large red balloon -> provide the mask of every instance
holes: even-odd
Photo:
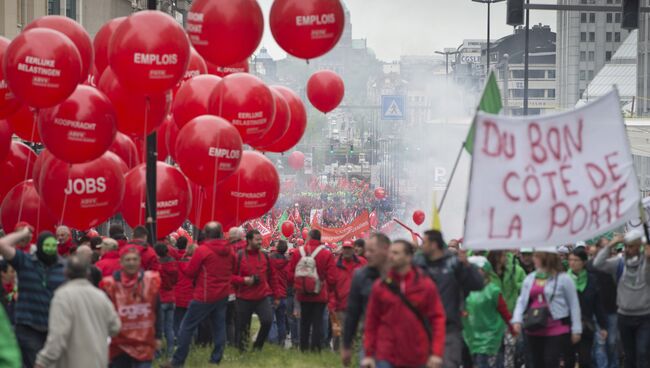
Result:
[[[256,0],[232,0],[219,2],[211,0],[194,0],[188,15],[186,29],[192,44],[196,49],[207,61],[217,65],[229,65],[247,59],[256,49],[262,38],[264,26],[264,21],[262,11]]]
[[[4,161],[0,161],[0,171],[2,178],[0,181],[0,200],[17,184],[30,178],[37,156],[31,148],[24,144],[17,141],[12,141],[11,144],[10,149]]]
[[[218,83],[212,94],[210,104],[210,112],[215,115],[220,116],[232,123],[239,131],[244,143],[254,142],[269,130],[275,115],[275,102],[270,88],[260,79],[250,74],[242,73],[236,73],[225,77]]]
[[[32,173],[31,178],[33,181],[36,190],[40,193],[40,178],[43,172],[45,167],[49,166],[49,160],[55,157],[46,149],[43,149],[36,159],[32,169]]]
[[[0,36],[0,119],[6,118],[12,114],[17,111],[21,104],[20,100],[19,100],[9,88],[7,83],[5,80],[4,72],[2,66],[2,61],[6,52],[6,50],[10,43],[8,39]]]
[[[133,140],[126,135],[118,131],[114,140],[108,150],[118,155],[125,163],[129,169],[133,168],[141,162],[139,157],[137,148]]]
[[[176,94],[172,107],[172,112],[176,123],[180,129],[191,120],[196,117],[203,115],[208,114],[211,94],[222,78],[212,75],[199,75],[188,80],[182,83]]]
[[[344,92],[345,90],[343,81],[338,74],[329,70],[322,70],[313,74],[308,81],[307,88],[307,95],[313,106],[322,112],[325,113],[332,111],[340,104],[344,96]]]
[[[189,62],[188,67],[182,79],[182,83],[183,82],[199,75],[208,74],[208,68],[207,64],[201,55],[191,46],[190,54],[190,58]]]
[[[276,86],[275,89],[282,94],[289,106],[290,114],[290,120],[289,127],[284,135],[277,141],[270,145],[258,148],[264,151],[280,153],[288,150],[294,147],[301,139],[306,129],[307,117],[304,105],[298,96],[291,89],[281,86]]]
[[[171,93],[160,93],[147,96],[133,91],[122,85],[117,79],[110,66],[103,73],[98,85],[99,89],[106,94],[113,104],[117,114],[117,127],[119,131],[133,137],[143,138],[162,124],[165,118],[168,114],[171,103]],[[148,100],[149,111],[147,113],[146,109]]]
[[[305,156],[302,152],[298,151],[296,151],[291,153],[288,157],[288,163],[291,168],[295,170],[299,170],[303,168],[304,166]]]
[[[282,49],[292,56],[304,59],[312,59],[325,54],[335,46],[343,33],[345,21],[344,10],[339,0],[275,0],[270,10],[270,26],[273,36]]]
[[[185,177],[178,169],[163,162],[157,162],[156,198],[157,202],[157,239],[163,238],[180,227],[188,216],[192,200],[189,183]],[[125,178],[126,188],[121,211],[127,223],[132,227],[145,224],[146,174],[146,165],[142,164],[129,171]]]
[[[0,120],[0,162],[2,162],[10,151],[11,144],[13,132],[13,130],[10,124],[7,120]]]
[[[425,214],[424,212],[420,210],[416,210],[415,212],[414,210],[412,217],[415,224],[419,226],[420,225],[424,222],[425,218]]]
[[[73,42],[79,52],[81,59],[81,80],[85,79],[88,74],[93,63],[94,54],[92,41],[89,34],[81,25],[70,18],[64,16],[54,15],[48,15],[36,19],[28,24],[24,29],[24,31],[36,28],[46,28],[61,32]]]
[[[147,94],[156,94],[164,92],[172,88],[183,78],[189,62],[190,54],[190,46],[189,41],[182,27],[168,14],[158,11],[141,11],[132,14],[117,27],[110,42],[109,51],[109,62],[111,67],[120,80],[127,88]]]
[[[24,140],[39,143],[42,141],[38,130],[38,125],[34,117],[38,118],[32,110],[26,104],[22,104],[16,112],[8,117],[7,120],[10,124],[15,134],[20,138]]]
[[[249,61],[247,58],[246,60],[226,66],[219,66],[208,62],[207,65],[208,73],[221,77],[224,77],[231,74],[238,73],[249,73]]]
[[[58,159],[52,158],[42,174],[40,180],[40,192],[43,200],[52,215],[63,224],[81,230],[85,230],[100,224],[116,213],[124,194],[124,178],[121,159],[112,152],[106,152],[99,158],[90,162],[72,165]]]
[[[157,160],[163,162],[165,161],[169,154],[167,146],[167,136],[169,129],[168,124],[174,124],[173,119],[174,118],[168,117],[158,129],[156,135],[157,141],[156,146],[157,156]],[[140,162],[146,162],[146,139],[135,138],[133,141],[137,149],[138,158]]]
[[[19,34],[10,44],[6,50],[3,67],[6,81],[11,89],[19,99],[32,107],[39,108],[51,107],[65,100],[82,80],[81,74],[82,62],[79,52],[73,42],[61,32],[45,28],[35,28]]]
[[[45,206],[34,186],[34,183],[32,179],[22,182],[12,188],[1,203],[0,216],[3,228],[8,232],[13,230],[18,222],[24,221],[34,226],[36,235],[42,231],[55,231],[56,220],[51,215]]]
[[[165,136],[167,142],[165,142],[169,155],[172,159],[176,160],[176,142],[179,131],[178,125],[174,123],[167,126],[167,132]]]
[[[104,71],[109,65],[109,46],[111,38],[117,28],[127,17],[118,17],[110,20],[103,25],[96,34],[93,42],[95,54],[95,59],[94,63],[97,69],[97,73],[100,77]]]
[[[270,87],[274,98],[276,111],[274,119],[268,131],[257,140],[250,143],[253,147],[257,149],[266,145],[271,145],[280,140],[286,133],[289,127],[291,116],[288,103],[281,93],[273,86]]]
[[[286,221],[282,223],[281,228],[282,233],[285,237],[289,237],[294,233],[295,227],[294,223],[290,221]]]
[[[116,132],[116,116],[115,111],[109,99],[101,92],[94,87],[79,85],[76,90],[67,100],[51,109],[44,110],[39,117],[38,126],[43,143],[54,156],[68,163],[79,163],[91,161],[100,157],[112,145]]]
[[[222,205],[218,201],[217,192],[220,190],[218,186],[207,188],[202,187],[191,182],[192,194],[192,204],[188,218],[196,227],[203,228],[209,221],[217,221],[221,223],[223,228],[227,229],[241,225],[245,221],[236,222],[234,217],[227,213]]]
[[[374,194],[375,198],[380,200],[385,198],[386,196],[385,188],[379,187],[374,190]]]
[[[223,181],[235,172],[239,166],[242,155],[242,140],[236,128],[222,118],[208,115],[203,115],[192,120],[181,129],[176,140],[176,159],[181,169],[190,180],[202,186],[211,186]]]

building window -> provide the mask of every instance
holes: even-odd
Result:
[[[607,4],[611,4],[614,2],[611,0],[607,0],[606,2]]]
[[[76,7],[76,0],[67,0],[66,5],[66,16],[72,19],[76,20],[76,14],[77,16]]]
[[[621,36],[620,32],[615,32],[614,35],[614,42],[620,42],[621,40]]]
[[[621,21],[621,13],[615,13],[615,21],[616,23],[620,23]]]
[[[595,59],[595,52],[593,51],[589,51],[588,56],[588,60],[590,61],[594,61]]]
[[[586,51],[581,51],[580,54],[580,61],[586,61]]]
[[[512,70],[512,78],[515,79],[523,79],[524,77],[524,70]]]
[[[529,78],[534,79],[544,79],[545,77],[545,70],[529,70]]]
[[[523,98],[524,92],[524,90],[522,89],[512,89],[511,92],[511,97],[514,98]]]
[[[581,32],[580,34],[580,38],[581,42],[586,42],[587,40],[587,36],[586,32]]]
[[[529,97],[534,98],[541,98],[545,97],[545,89],[529,89]]]
[[[550,98],[555,98],[555,89],[548,89],[547,92],[547,97]]]
[[[589,23],[595,23],[595,13],[590,13],[589,16]]]
[[[59,15],[60,13],[60,0],[48,0],[47,3],[47,14],[50,15]]]
[[[556,71],[554,70],[548,70],[547,73],[547,78],[550,79],[555,79],[556,77]]]
[[[605,56],[606,61],[610,61],[612,56],[612,52],[610,51],[606,51]]]
[[[581,70],[579,74],[580,81],[581,80],[586,80],[586,72],[583,70]]]
[[[581,13],[580,16],[580,22],[583,23],[587,23],[587,13]]]
[[[595,42],[595,32],[589,32],[589,42]],[[619,33],[619,37],[620,39],[620,35]]]
[[[589,70],[588,73],[588,80],[591,81],[594,77],[594,72],[593,70]]]
[[[606,42],[611,42],[612,40],[612,32],[606,32]]]
[[[613,21],[613,14],[611,13],[607,13],[606,16],[606,23],[612,23]]]

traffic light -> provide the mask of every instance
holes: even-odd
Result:
[[[330,154],[333,154],[334,152],[334,145],[330,145]]]
[[[628,30],[638,29],[639,21],[640,0],[623,0],[623,4],[622,19],[621,28]]]
[[[507,24],[513,26],[518,26],[524,24],[524,0],[507,0]]]
[[[349,153],[352,154],[354,153],[354,149],[353,145],[350,145],[350,148]]]

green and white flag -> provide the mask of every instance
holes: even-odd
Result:
[[[491,71],[483,91],[481,99],[479,103],[478,110],[492,114],[499,114],[502,108],[502,103],[500,91],[498,87],[495,75],[493,71]],[[464,146],[467,152],[471,154],[473,153],[473,149],[475,130],[475,125],[473,121],[465,141]]]

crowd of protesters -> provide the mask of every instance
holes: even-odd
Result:
[[[554,368],[559,367],[650,368],[650,249],[640,231],[598,239],[588,245],[582,242],[550,251],[523,249],[510,251],[468,252],[459,241],[445,242],[440,231],[425,231],[421,245],[389,238],[381,233],[339,244],[322,243],[319,230],[311,230],[303,246],[279,240],[264,249],[259,231],[234,228],[226,233],[218,222],[208,223],[193,239],[183,236],[152,243],[145,227],[136,227],[129,239],[120,225],[111,226],[108,237],[87,234],[76,242],[67,226],[33,235],[30,224],[19,223],[15,232],[0,238],[0,275],[2,280],[0,318],[0,367],[148,367],[158,358],[161,367],[183,367],[194,343],[212,346],[209,363],[220,364],[227,344],[241,351],[263,350],[266,343],[307,351],[333,350],[340,353],[342,364],[373,368],[400,367]],[[259,329],[252,329],[252,314],[258,317]],[[110,338],[110,345],[97,344]]]

